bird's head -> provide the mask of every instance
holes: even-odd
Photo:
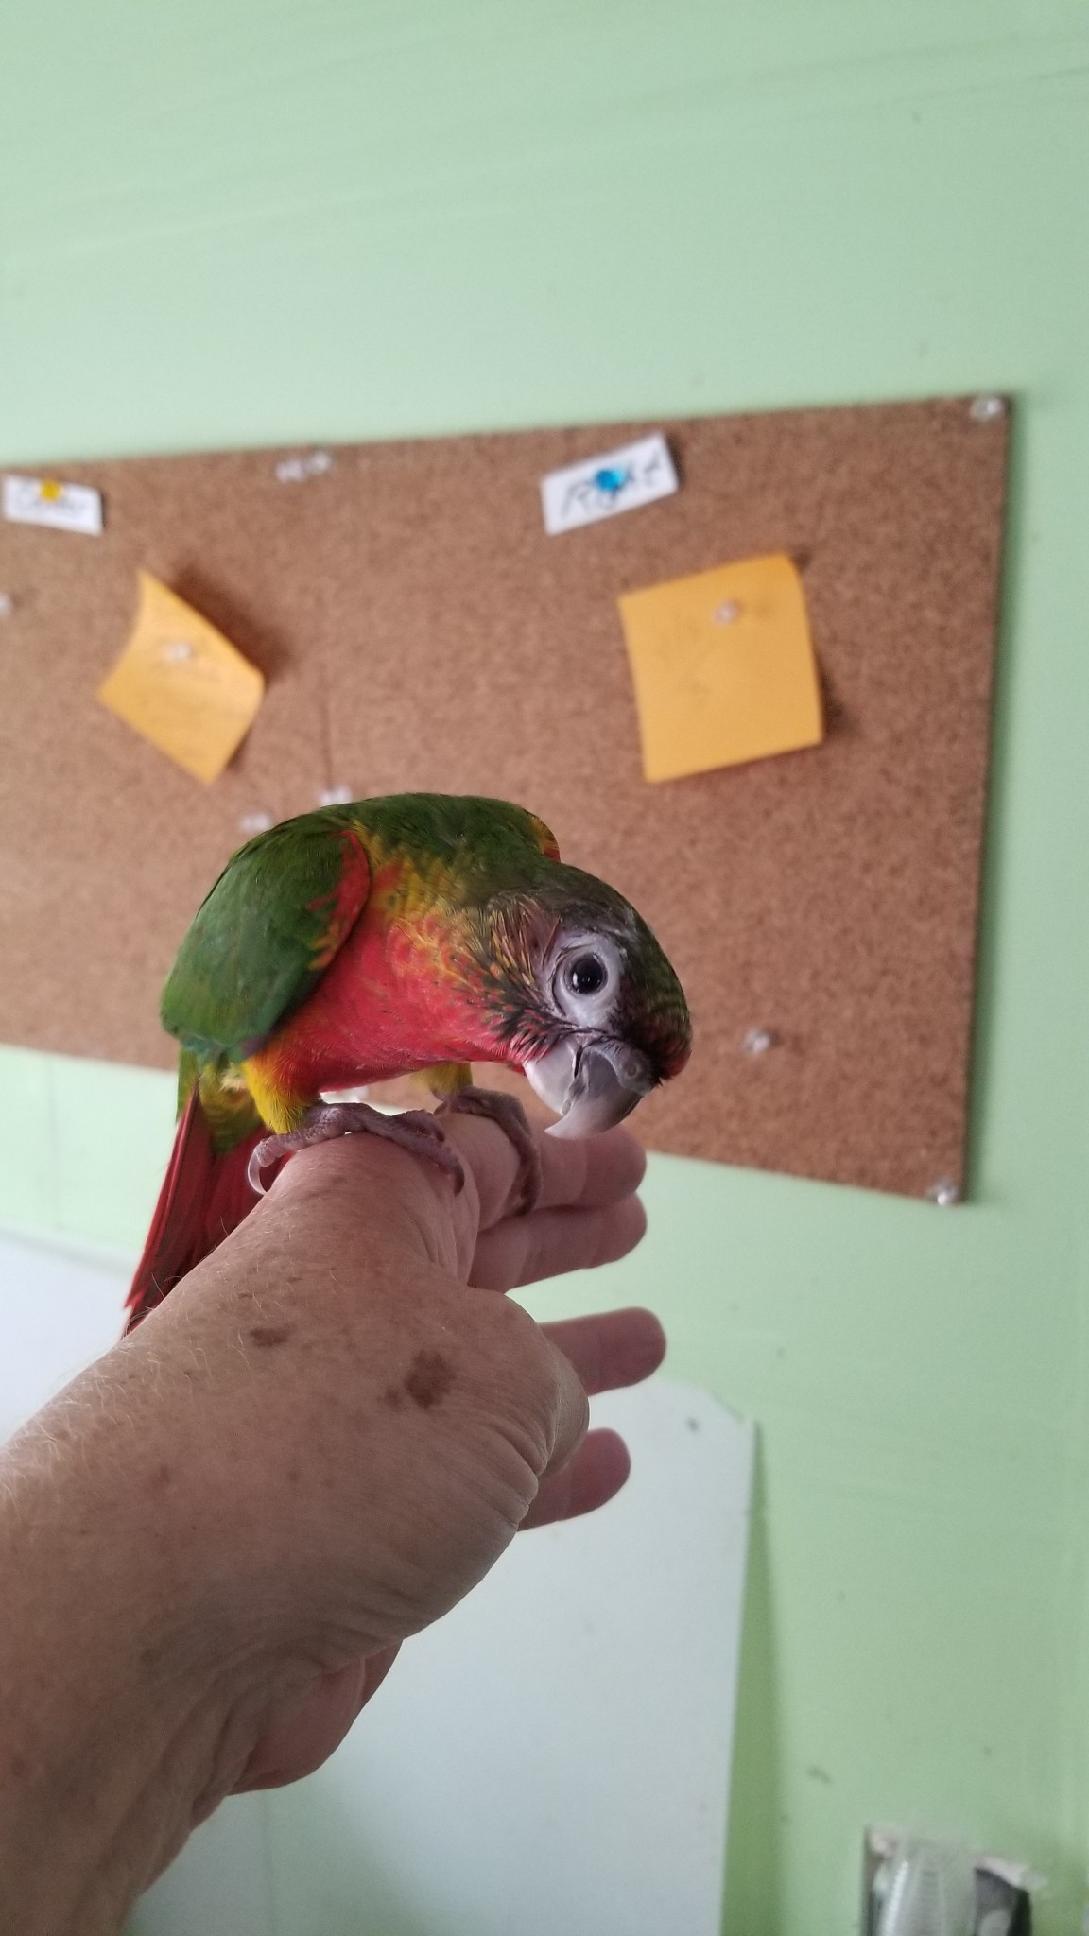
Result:
[[[536,1093],[559,1117],[550,1133],[576,1138],[606,1130],[622,1120],[651,1089],[679,1073],[691,1052],[691,1023],[681,983],[649,927],[621,894],[582,871],[554,862],[533,889],[499,893],[478,910],[474,951],[489,1030],[502,1046],[502,1058],[521,1068]]]

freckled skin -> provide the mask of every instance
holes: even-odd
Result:
[[[248,1336],[257,1347],[268,1348],[280,1346],[288,1341],[291,1335],[291,1326],[268,1326],[258,1325],[250,1328]]]
[[[416,1354],[404,1383],[405,1392],[420,1409],[428,1410],[440,1403],[454,1385],[454,1373],[443,1355],[437,1351],[421,1351]]]

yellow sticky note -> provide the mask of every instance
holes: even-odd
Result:
[[[140,607],[123,653],[98,691],[100,701],[189,773],[209,784],[223,771],[251,725],[264,696],[265,678],[213,625],[151,575],[140,572]]]
[[[647,780],[662,781],[819,744],[823,735],[819,676],[810,636],[800,574],[790,557],[774,555],[727,565],[619,597],[619,603],[631,664]]]

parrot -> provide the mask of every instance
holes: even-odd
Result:
[[[550,1133],[571,1138],[602,1132],[622,1120],[651,1089],[679,1073],[691,1053],[691,1021],[679,978],[648,926],[624,897],[596,877],[562,862],[557,842],[542,820],[523,807],[483,797],[407,793],[321,807],[261,831],[231,856],[186,931],[161,997],[161,1023],[180,1042],[177,1123],[173,1150],[126,1304],[126,1330],[130,1330],[248,1214],[265,1190],[264,1174],[309,1144],[364,1130],[414,1150],[463,1183],[460,1161],[444,1137],[443,1115],[460,1110],[492,1116],[509,1136],[519,1156],[522,1210],[531,1210],[539,1192],[540,1155],[517,1098],[474,1087],[471,1063],[504,1064],[518,1071],[557,1117]],[[439,1107],[392,1114],[335,1095],[405,1074],[421,1078]]]

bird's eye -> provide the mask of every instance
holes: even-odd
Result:
[[[569,993],[581,997],[590,997],[600,992],[606,985],[608,978],[608,968],[599,955],[592,952],[585,952],[571,958],[564,966],[564,980]]]

